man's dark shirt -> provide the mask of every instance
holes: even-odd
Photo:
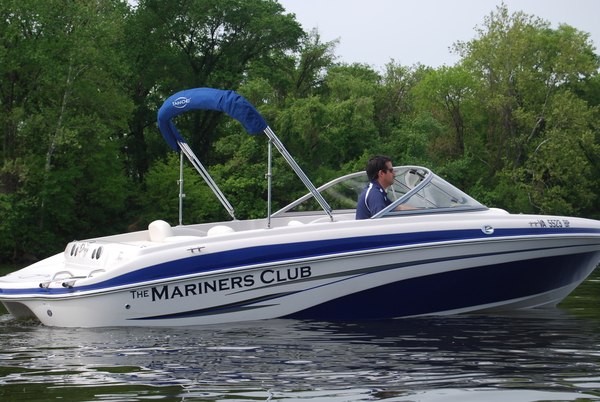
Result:
[[[382,210],[392,203],[387,196],[386,192],[377,181],[372,181],[365,187],[359,197],[356,212],[356,219],[368,219]]]

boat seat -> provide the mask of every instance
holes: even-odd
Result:
[[[148,227],[150,241],[163,243],[167,237],[173,237],[174,235],[173,231],[170,225],[166,222],[162,220],[157,220],[150,223]]]
[[[405,177],[406,185],[411,189],[412,189],[418,185],[421,181],[421,179],[416,173],[408,172]]]
[[[235,232],[236,231],[232,228],[228,226],[222,225],[219,225],[212,227],[208,230],[207,235],[208,237],[214,236],[223,235]]]

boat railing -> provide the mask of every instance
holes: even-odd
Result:
[[[53,275],[51,280],[39,283],[39,287],[44,289],[48,289],[51,283],[55,282],[59,276],[64,275],[68,275],[68,277],[62,279],[61,287],[72,288],[78,279],[84,279],[93,277],[96,273],[106,272],[106,269],[95,269],[90,272],[86,275],[75,275],[70,271],[66,270],[58,271]]]

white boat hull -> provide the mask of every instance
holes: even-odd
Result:
[[[366,221],[346,221],[228,233],[214,238],[184,236],[177,242],[157,244],[118,236],[78,243],[89,247],[84,256],[72,255],[73,245],[62,254],[23,271],[11,282],[3,283],[0,299],[14,316],[36,316],[44,325],[68,327],[129,326],[171,326],[198,325],[285,317],[333,320],[358,320],[510,310],[556,305],[590,274],[600,260],[600,230],[594,221],[571,218],[569,228],[542,229],[531,225],[533,217],[509,215],[493,211],[464,214],[458,222],[455,216],[425,216],[379,221],[376,226]],[[82,266],[80,259],[89,259],[89,249],[102,246],[104,251],[98,266]],[[69,282],[60,278],[60,271],[72,273],[86,269],[94,274]],[[486,235],[481,229],[482,220],[495,231]],[[53,265],[53,281],[48,282],[48,265]]]

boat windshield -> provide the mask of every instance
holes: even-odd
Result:
[[[387,189],[388,197],[393,203],[373,218],[377,218],[390,215],[441,212],[488,209],[485,206],[433,173],[429,169],[416,166],[394,167],[395,174],[395,183]],[[358,172],[341,177],[326,184],[317,189],[323,196],[334,210],[339,211],[355,210],[357,205],[358,197],[368,182],[366,172]],[[320,210],[319,206],[310,193],[306,195],[273,214],[273,218],[287,212],[303,213]],[[397,210],[397,206],[403,206],[402,210]]]

